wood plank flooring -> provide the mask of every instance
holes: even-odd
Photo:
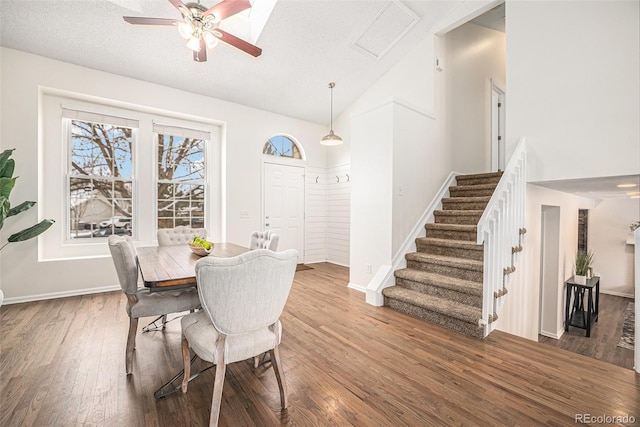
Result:
[[[591,336],[586,338],[584,329],[570,327],[559,340],[539,335],[539,342],[619,366],[628,369],[634,369],[634,351],[626,348],[616,347],[621,336],[624,318],[628,303],[634,299],[600,293],[598,321],[591,327]]]
[[[281,354],[289,390],[289,409],[281,412],[275,374],[267,367],[253,369],[251,360],[228,366],[222,401],[220,426],[326,426],[573,425],[577,414],[632,416],[640,423],[640,374],[560,349],[495,331],[483,342],[384,308],[366,305],[363,294],[347,288],[348,269],[329,264],[313,264],[314,269],[298,272],[283,318],[284,333]],[[124,357],[128,322],[123,294],[115,292],[1,307],[0,426],[179,426],[183,425],[202,426],[208,423],[213,381],[213,369],[191,383],[187,394],[175,394],[156,401],[152,392],[181,368],[180,321],[171,322],[165,332],[138,333],[133,376],[125,376]]]

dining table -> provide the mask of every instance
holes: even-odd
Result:
[[[182,245],[142,247],[136,248],[137,260],[144,286],[150,288],[150,292],[161,291],[196,286],[195,264],[203,257],[194,253],[187,244]],[[233,257],[249,251],[249,248],[231,243],[214,243],[213,247],[207,256],[220,257]]]

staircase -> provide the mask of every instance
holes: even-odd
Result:
[[[435,223],[426,223],[426,237],[416,238],[416,252],[406,254],[406,268],[395,271],[395,286],[383,289],[384,305],[409,315],[444,326],[473,337],[484,338],[485,331],[481,323],[483,316],[483,294],[484,246],[477,243],[478,223],[502,175],[502,172],[484,174],[462,175],[456,177],[456,185],[449,188],[450,197],[441,199],[442,209],[434,211]]]

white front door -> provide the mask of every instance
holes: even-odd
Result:
[[[264,181],[263,229],[273,231],[279,235],[278,251],[292,248],[297,250],[299,254],[298,263],[304,263],[304,167],[264,163]]]

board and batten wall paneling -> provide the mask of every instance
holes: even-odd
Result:
[[[305,180],[306,190],[306,210],[305,223],[306,227],[305,258],[306,263],[322,262],[326,261],[345,266],[349,266],[350,245],[350,164],[330,168],[308,167]]]
[[[323,262],[327,260],[326,233],[326,212],[327,190],[326,168],[314,167],[307,167],[305,182],[306,201],[305,218],[305,263]]]
[[[350,266],[350,211],[351,195],[350,164],[331,167],[327,171],[328,178],[327,191],[327,217],[326,235],[327,261],[336,264],[346,266]]]

